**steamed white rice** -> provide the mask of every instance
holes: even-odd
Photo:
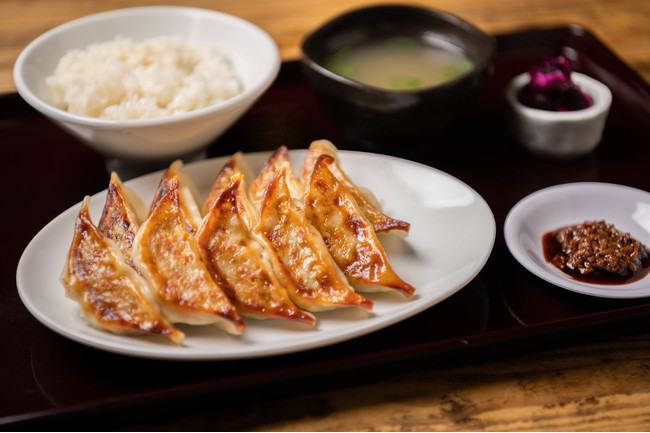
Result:
[[[228,99],[241,92],[242,86],[228,58],[214,44],[188,44],[180,38],[159,37],[136,42],[118,35],[114,40],[91,45],[82,50],[71,50],[61,58],[52,76],[48,77],[46,82],[51,92],[54,105],[71,113],[87,116],[111,119],[142,119],[160,117],[186,112],[211,105]]]

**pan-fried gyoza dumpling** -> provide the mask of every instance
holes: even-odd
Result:
[[[163,174],[160,181],[149,209],[149,216],[160,200],[168,191],[176,178],[179,185],[179,191],[182,197],[181,204],[183,208],[183,213],[187,219],[187,223],[188,228],[193,227],[194,231],[200,225],[202,217],[197,202],[197,196],[196,188],[191,178],[181,170],[183,165],[182,160],[175,160]]]
[[[97,226],[101,234],[116,242],[122,253],[126,261],[130,266],[134,266],[132,258],[132,245],[139,228],[139,224],[146,218],[147,214],[146,208],[140,197],[122,183],[117,174],[113,172],[111,175],[105,203],[100,220]]]
[[[296,178],[291,167],[290,155],[286,146],[280,146],[267,160],[256,178],[252,183],[249,191],[251,199],[254,205],[259,209],[262,200],[268,186],[275,178],[280,170],[285,165],[289,167],[286,177],[286,184],[293,199],[301,199],[303,194],[303,189]]]
[[[392,269],[384,250],[371,225],[351,195],[329,170],[333,159],[330,155],[321,155],[317,160],[311,176],[310,185],[305,197],[305,212],[309,220],[321,234],[330,253],[351,284],[359,291],[379,291],[396,290],[408,298],[416,291],[412,286],[402,280]]]
[[[173,323],[204,324],[214,324],[224,329],[231,334],[240,334],[246,326],[221,287],[214,281],[202,260],[194,234],[198,227],[188,227],[188,221],[177,175],[168,181],[168,190],[157,202],[146,221],[141,226],[133,246],[133,259],[136,266],[149,282],[154,296],[158,303],[164,316]]]
[[[223,282],[223,286],[240,313],[257,318],[276,318],[297,321],[312,325],[316,322],[314,316],[297,308],[290,299],[285,288],[281,286],[268,264],[263,261],[261,247],[251,236],[238,203],[242,190],[242,174],[236,174],[231,183],[213,203],[197,232],[196,238],[205,263],[215,280]]]
[[[148,300],[144,292],[147,288],[147,282],[125,261],[121,252],[115,242],[102,235],[92,221],[88,211],[89,197],[85,197],[75,223],[74,235],[60,280],[66,289],[66,295],[80,304],[82,316],[94,326],[116,333],[129,334],[150,334],[164,336],[177,343],[183,342],[184,334],[172,326],[162,317]]]
[[[389,232],[396,233],[402,235],[407,235],[411,225],[407,222],[395,219],[386,215],[379,209],[379,205],[370,191],[357,187],[347,176],[340,167],[336,154],[337,150],[335,146],[327,140],[318,140],[312,142],[301,167],[299,175],[300,182],[305,190],[308,188],[310,177],[317,159],[320,155],[324,154],[329,155],[333,158],[330,163],[329,169],[338,181],[342,183],[353,197],[364,214],[373,226],[376,233]]]
[[[293,301],[300,307],[309,311],[322,311],[340,307],[353,306],[371,310],[374,303],[354,291],[347,281],[329,253],[320,233],[307,221],[303,211],[295,205],[288,188],[286,178],[289,166],[285,164],[268,187],[261,203],[259,220],[254,230],[255,235],[261,239],[272,252],[270,256],[275,270],[281,282],[287,289]]]
[[[203,203],[202,210],[203,215],[206,215],[222,192],[226,190],[232,183],[232,177],[236,175],[241,175],[240,187],[236,190],[237,198],[237,203],[239,208],[239,212],[249,228],[253,227],[254,223],[257,219],[257,213],[250,200],[247,187],[250,179],[253,179],[251,175],[252,171],[246,162],[242,153],[237,151],[223,167],[217,175],[206,198]]]

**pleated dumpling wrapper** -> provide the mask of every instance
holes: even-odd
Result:
[[[147,214],[147,210],[140,197],[129,188],[122,183],[118,175],[114,171],[111,175],[105,203],[99,222],[97,226],[99,230],[103,235],[117,243],[127,263],[133,267],[132,252],[132,245],[139,228],[140,223],[146,219]]]
[[[343,184],[355,200],[364,214],[373,226],[375,233],[393,233],[402,236],[407,236],[410,229],[410,223],[392,218],[383,213],[377,200],[371,191],[359,187],[353,183],[341,168],[337,156],[337,149],[329,140],[319,140],[312,142],[300,168],[299,181],[303,188],[307,189],[314,166],[319,156],[324,154],[332,157],[329,168],[339,182]]]
[[[214,324],[232,335],[241,334],[246,326],[223,290],[211,276],[202,259],[194,234],[196,230],[186,212],[177,175],[166,180],[167,192],[158,198],[147,219],[142,225],[134,242],[133,257],[136,266],[149,282],[163,314],[171,322],[197,325]]]
[[[248,195],[248,185],[253,178],[252,171],[241,152],[237,152],[230,158],[218,173],[202,206],[201,210],[204,216],[208,213],[219,196],[231,185],[233,176],[240,175],[240,184],[236,191],[239,214],[244,220],[249,228],[252,228],[257,218],[257,210],[253,205]]]
[[[102,235],[91,220],[88,209],[90,197],[85,197],[75,223],[73,238],[60,279],[66,290],[66,295],[80,304],[82,316],[94,326],[120,334],[152,334],[166,337],[178,344],[184,340],[184,334],[172,326],[162,317],[145,296],[148,286],[147,281],[134,269],[128,265],[116,243]]]
[[[329,169],[334,159],[329,155],[321,155],[317,160],[310,179],[309,189],[304,200],[306,216],[321,234],[331,255],[350,283],[359,291],[369,292],[394,290],[407,297],[412,296],[415,290],[411,285],[403,281],[395,272],[389,262],[385,252],[372,226],[344,185],[339,182]]]
[[[359,307],[369,311],[374,307],[372,302],[354,291],[332,258],[320,234],[307,220],[302,209],[296,206],[289,190],[286,179],[289,165],[285,163],[268,187],[261,203],[259,221],[252,232],[269,248],[274,271],[296,305],[304,309],[313,312],[329,310],[341,307]]]
[[[242,196],[242,173],[233,176],[231,184],[218,196],[205,216],[197,232],[196,239],[205,262],[215,280],[219,281],[241,314],[260,319],[274,318],[300,322],[312,325],[316,322],[314,316],[299,309],[290,299],[287,291],[278,281],[269,265],[263,259],[263,249],[259,243],[251,237],[247,223],[241,213],[239,202]]]
[[[178,189],[181,199],[179,204],[186,219],[186,227],[194,234],[201,222],[202,218],[197,199],[198,196],[195,185],[191,178],[182,170],[183,164],[182,160],[176,160],[170,164],[169,168],[164,172],[160,180],[149,209],[149,216],[163,196],[165,196],[174,183],[178,184]]]
[[[291,195],[294,199],[300,200],[304,192],[302,187],[291,169],[291,162],[289,152],[286,146],[280,146],[267,160],[260,171],[258,175],[249,187],[249,192],[253,205],[259,209],[260,205],[268,186],[276,177],[278,173],[284,166],[288,166],[285,183]]]

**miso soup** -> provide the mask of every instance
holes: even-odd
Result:
[[[355,46],[345,46],[327,58],[324,66],[333,72],[359,82],[380,88],[394,90],[412,90],[437,85],[453,79],[471,70],[474,65],[462,52],[449,49],[438,46],[422,44],[413,39],[404,37],[398,37],[380,41]]]

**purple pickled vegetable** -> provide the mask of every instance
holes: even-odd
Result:
[[[531,68],[530,73],[531,81],[519,91],[518,98],[521,103],[530,107],[550,111],[572,111],[587,108],[593,104],[593,99],[589,94],[581,90],[571,79],[571,68],[566,58],[561,56],[556,58],[550,58],[545,61],[544,65]]]

